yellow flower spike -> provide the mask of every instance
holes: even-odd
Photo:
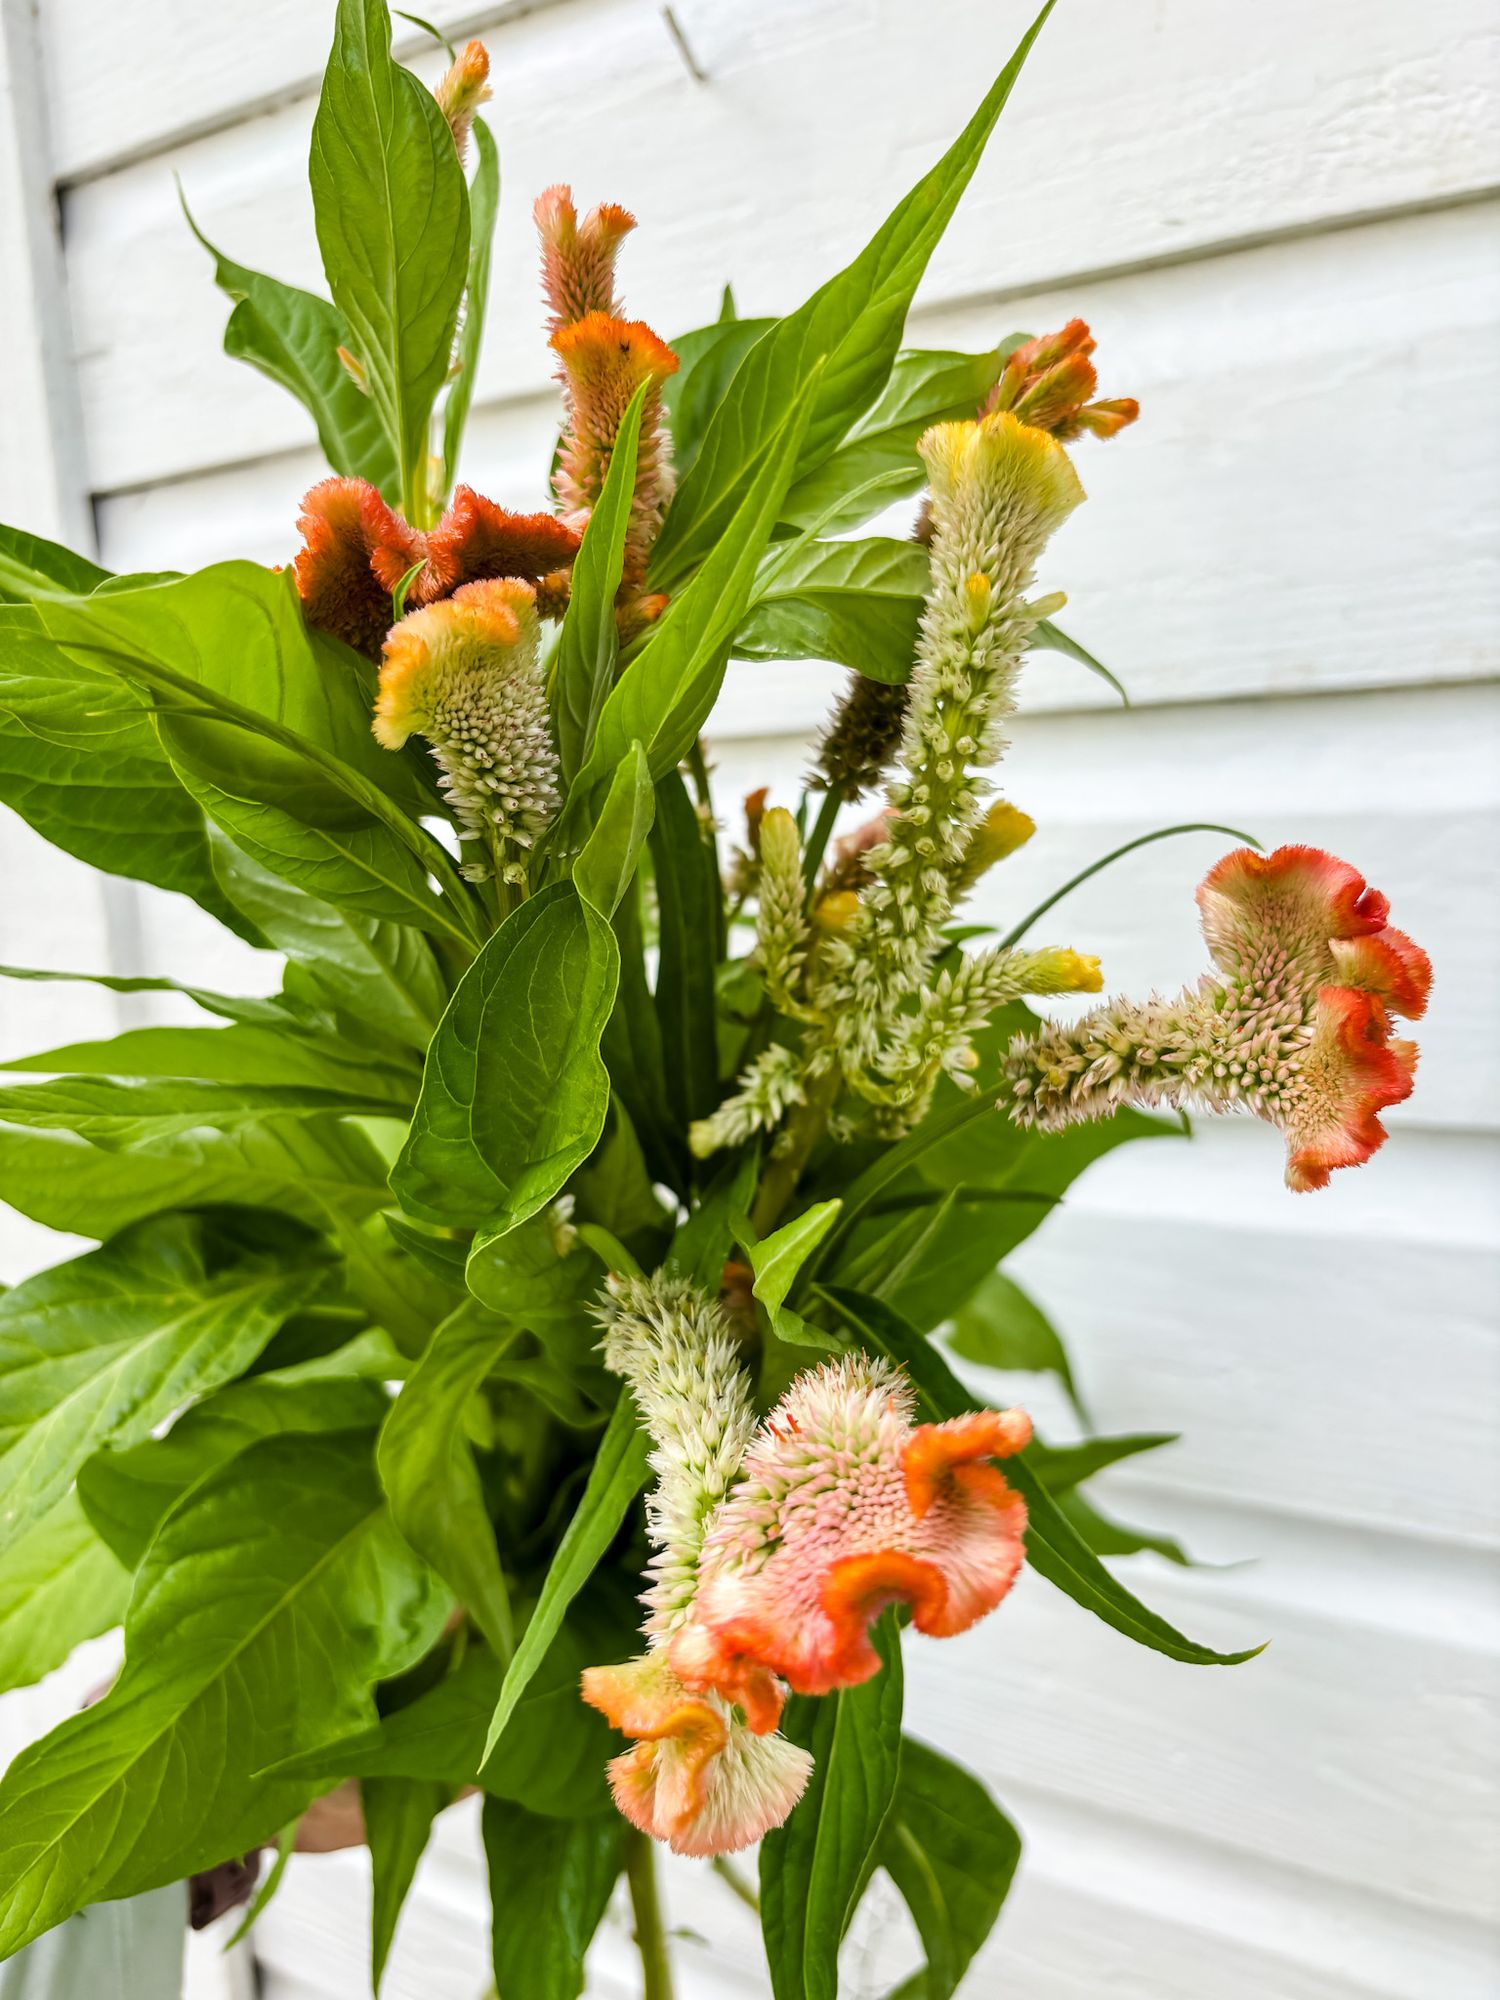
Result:
[[[1053,948],[1031,954],[1028,981],[1029,991],[1037,995],[1102,991],[1101,959],[1094,955],[1080,953],[1068,948]]]
[[[982,630],[989,616],[993,593],[989,576],[982,571],[971,574],[967,579],[964,587],[967,604],[967,614],[969,630],[976,634]]]
[[[814,922],[820,930],[830,933],[844,930],[853,919],[859,907],[859,898],[853,891],[843,890],[824,896],[816,905],[813,912]]]
[[[1004,799],[994,801],[976,828],[962,859],[954,881],[955,900],[969,891],[990,868],[1016,851],[1033,837],[1037,827],[1029,815]]]

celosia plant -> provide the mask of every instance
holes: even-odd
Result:
[[[0,791],[40,832],[83,861],[185,895],[286,969],[268,1000],[182,989],[206,1019],[18,1056],[0,1102],[0,1195],[37,1221],[99,1242],[0,1299],[0,1656],[13,1683],[40,1677],[82,1640],[123,1623],[123,1664],[109,1692],[21,1755],[0,1787],[0,1950],[8,1954],[94,1901],[205,1875],[268,1845],[362,1836],[373,1854],[376,1981],[432,1817],[467,1789],[482,1791],[500,1994],[567,2000],[618,1876],[628,1879],[650,2000],[671,1985],[651,1843],[717,1861],[759,1841],[760,1904],[774,1994],[832,2000],[840,1939],[877,1867],[907,1896],[927,1953],[927,2000],[953,1991],[1003,1903],[1019,1841],[978,1780],[901,1732],[901,1650],[962,1632],[1001,1608],[1023,1563],[1130,1639],[1198,1666],[1232,1659],[1173,1630],[1100,1560],[1144,1544],[1080,1495],[1088,1472],[1159,1438],[1041,1443],[1025,1413],[978,1403],[946,1357],[1067,1371],[1061,1348],[998,1267],[1092,1158],[1200,1112],[1251,1111],[1284,1132],[1293,1190],[1369,1157],[1416,1061],[1390,1021],[1422,1013],[1430,968],[1351,865],[1306,847],[1228,853],[1198,890],[1212,972],[1174,999],[1110,1000],[1050,1022],[1027,1003],[1104,990],[1099,960],[1067,943],[975,940],[965,900],[1035,829],[993,785],[1028,654],[1082,651],[1054,627],[1049,542],[1084,497],[1088,455],[1137,419],[1133,400],[1100,397],[1085,324],[970,355],[900,348],[905,311],[1038,31],[1034,27],[957,142],[846,268],[784,319],[722,318],[670,341],[626,312],[627,211],[538,193],[541,285],[561,399],[549,508],[527,513],[455,482],[481,342],[499,180],[482,47],[471,42],[432,91],[392,61],[384,0],[342,0],[311,149],[324,298],[213,256],[232,309],[226,346],[302,397],[333,468],[287,515],[286,568],[227,563],[192,576],[119,577],[15,530],[0,531]],[[829,659],[851,670],[800,797],[716,800],[702,735],[732,659]],[[852,532],[905,502],[899,535]]]

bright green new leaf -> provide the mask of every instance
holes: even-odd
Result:
[[[602,708],[614,681],[618,652],[616,597],[622,579],[624,546],[632,505],[641,419],[648,384],[643,383],[633,396],[620,421],[602,491],[592,511],[571,571],[570,592],[553,666],[552,704],[562,773],[569,784],[589,758]]]
[[[630,885],[656,814],[656,795],[643,746],[635,741],[616,771],[591,834],[572,867],[572,877],[581,897],[605,920],[612,918]]]
[[[371,397],[397,457],[404,513],[419,526],[424,524],[429,422],[437,393],[447,377],[469,264],[470,212],[468,191],[451,133],[429,89],[391,58],[391,27],[385,0],[339,0],[335,34],[314,122],[309,170],[318,240],[329,291],[351,334],[351,346],[364,368]]]
[[[804,1265],[835,1224],[841,1207],[838,1199],[815,1204],[764,1239],[756,1239],[744,1217],[734,1220],[734,1237],[749,1258],[754,1275],[753,1294],[765,1308],[773,1330],[783,1341],[826,1350],[832,1343],[828,1334],[811,1326],[784,1303]]]
[[[898,1627],[893,1613],[886,1613],[872,1636],[886,1664],[874,1679],[820,1698],[796,1697],[789,1706],[783,1732],[812,1752],[815,1761],[806,1792],[788,1820],[764,1839],[760,1849],[761,1920],[775,2000],[838,2000],[838,1949],[879,1858],[882,1836],[897,1793],[902,1747],[903,1680]]]
[[[374,1719],[371,1684],[406,1670],[435,1640],[450,1604],[390,1526],[372,1468],[335,1438],[277,1438],[254,1446],[199,1486],[169,1518],[141,1569],[126,1622],[124,1668],[108,1695],[21,1753],[0,1783],[0,1846],[8,1860],[0,1897],[0,1955],[7,1955],[87,1903],[138,1893],[269,1841],[310,1802],[312,1783],[257,1775],[295,1750],[358,1729]],[[212,1784],[183,1784],[182,1772],[213,1772]]]
[[[652,575],[662,587],[672,587],[697,566],[725,534],[758,459],[791,401],[806,389],[814,367],[825,361],[810,421],[799,449],[797,471],[802,476],[817,468],[879,395],[888,380],[916,288],[984,149],[1035,38],[1052,7],[1049,0],[959,138],[927,175],[907,194],[859,256],[764,336],[746,355],[707,429],[697,459],[679,488],[654,554]]]
[[[224,353],[247,363],[290,392],[312,416],[324,456],[336,474],[369,480],[393,506],[400,500],[396,458],[373,401],[356,384],[339,358],[339,348],[348,346],[349,332],[337,309],[324,298],[233,262],[215,247],[198,227],[178,189],[189,228],[214,260],[216,285],[235,303],[224,333]]]
[[[686,476],[696,458],[707,426],[729,389],[734,375],[749,350],[778,323],[772,319],[741,319],[731,316],[674,338],[670,344],[678,360],[678,369],[661,385],[662,404],[672,442],[674,466],[679,480]]]
[[[513,1326],[543,1334],[552,1322],[572,1323],[587,1316],[587,1307],[600,1279],[598,1266],[592,1255],[575,1244],[561,1243],[551,1214],[539,1213],[500,1235],[477,1234],[461,1276],[476,1299]]]
[[[581,1499],[554,1556],[533,1615],[507,1669],[486,1740],[484,1756],[488,1762],[501,1743],[526,1688],[542,1664],[568,1610],[609,1547],[648,1476],[648,1441],[637,1425],[629,1397],[622,1394],[603,1434]]]
[[[0,1296],[0,1547],[15,1540],[63,1496],[84,1460],[107,1441],[133,1442],[183,1404],[243,1372],[287,1316],[312,1300],[326,1281],[327,1267],[289,1267],[276,1255],[216,1269],[206,1227],[191,1216],[173,1216],[139,1227],[105,1247],[43,1272]]]
[[[0,1693],[33,1684],[63,1664],[77,1645],[120,1623],[130,1592],[130,1576],[84,1515],[75,1493],[67,1493],[8,1549],[0,1569]]]
[[[470,245],[462,314],[454,358],[454,374],[443,409],[443,460],[447,484],[451,488],[458,469],[461,447],[474,391],[488,305],[494,230],[500,198],[500,167],[497,147],[486,122],[476,118],[471,129],[476,151],[476,171],[469,189],[470,221]]]
[[[914,1738],[904,1737],[897,1796],[881,1842],[880,1861],[908,1906],[927,1955],[927,1964],[890,1995],[888,2000],[951,2000],[974,1956],[989,1935],[1010,1888],[1021,1854],[1021,1837],[982,1784],[969,1773]]]
[[[617,1814],[601,1814],[570,1821],[537,1815],[509,1801],[491,1797],[484,1802],[483,1831],[493,1917],[492,1942],[496,1992],[530,2000],[577,2000],[583,1989],[584,1959],[623,1864],[628,1827]]]
[[[916,543],[879,538],[852,541],[811,541],[786,558],[768,565],[765,580],[734,640],[734,657],[749,660],[820,660],[842,663],[877,681],[905,683],[911,671],[929,570],[928,551]]]
[[[442,1323],[395,1400],[381,1433],[376,1461],[395,1524],[414,1549],[427,1558],[469,1611],[499,1659],[509,1660],[515,1642],[510,1601],[478,1472],[463,1423],[466,1404],[520,1330],[470,1300]]]
[[[614,998],[619,958],[612,931],[568,883],[561,882],[524,904],[495,933],[459,984],[430,1049],[410,1134],[390,1181],[409,1214],[439,1224],[501,1231],[523,1220],[552,1198],[597,1142],[608,1107],[609,1085],[598,1044]]]
[[[1022,1457],[1005,1461],[1005,1476],[1027,1503],[1026,1552],[1031,1566],[1084,1608],[1134,1641],[1187,1664],[1236,1665],[1256,1656],[1260,1647],[1224,1654],[1191,1641],[1137,1599],[1104,1568]],[[983,1407],[965,1390],[936,1350],[906,1321],[879,1300],[830,1286],[824,1293],[865,1347],[902,1365],[917,1391],[925,1419],[938,1422]]]

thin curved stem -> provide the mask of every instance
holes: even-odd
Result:
[[[654,1844],[648,1836],[633,1828],[627,1838],[626,1873],[634,1921],[634,1935],[644,1974],[643,2000],[673,2000],[672,1970],[657,1883]]]

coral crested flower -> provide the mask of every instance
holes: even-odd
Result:
[[[305,542],[293,563],[306,620],[376,660],[393,621],[393,594],[410,575],[406,603],[413,609],[434,603],[469,582],[514,577],[536,586],[538,613],[558,617],[566,607],[569,568],[581,540],[578,532],[550,513],[513,513],[462,485],[436,527],[426,534],[412,527],[387,505],[375,488],[363,479],[330,478],[309,490],[298,523]]]
[[[689,1692],[671,1669],[664,1653],[656,1650],[624,1665],[587,1669],[581,1679],[584,1698],[625,1734],[638,1739],[634,1747],[613,1759],[608,1768],[614,1800],[623,1817],[683,1855],[705,1856],[741,1850],[784,1821],[804,1791],[814,1761],[807,1752],[778,1735],[755,1735],[720,1697]]]
[[[534,589],[516,578],[466,584],[450,598],[407,615],[391,632],[386,642],[372,729],[384,747],[399,750],[412,734],[424,735],[431,744],[463,838],[529,847],[557,810],[557,756],[550,736]],[[504,870],[508,879],[520,866],[513,858]]]
[[[1108,438],[1138,418],[1140,406],[1134,398],[1092,401],[1098,378],[1091,357],[1097,345],[1085,321],[1075,318],[1058,332],[1028,341],[1011,354],[985,405],[987,411],[1004,410],[1066,442],[1086,432]]]
[[[1378,1114],[1411,1094],[1416,1045],[1391,1038],[1391,1015],[1419,1018],[1426,1006],[1432,975],[1427,954],[1387,922],[1388,903],[1352,866],[1310,846],[1287,846],[1267,855],[1237,849],[1213,868],[1197,892],[1205,936],[1216,971],[1173,1001],[1114,1001],[1071,1024],[1017,1040],[1008,1055],[1006,1105],[1016,1122],[1050,1129],[1111,1113],[1122,1102],[1251,1111],[1280,1129],[1287,1141],[1287,1184],[1298,1192],[1322,1187],[1337,1167],[1363,1164],[1387,1137]]]
[[[375,660],[394,617],[390,594],[402,576],[425,557],[424,538],[389,507],[370,483],[359,479],[333,477],[318,483],[305,495],[298,524],[305,543],[292,564],[307,623],[338,638]]]
[[[660,386],[678,367],[676,354],[645,324],[594,311],[554,332],[550,342],[562,365],[569,401],[569,419],[559,458],[555,489],[566,513],[590,509],[598,500],[623,418],[635,392],[644,383],[649,384],[640,426],[634,494],[626,537],[624,577],[627,584],[637,586],[644,576],[646,557],[658,531],[672,490],[670,458],[661,421]]]
[[[487,49],[479,40],[470,40],[435,87],[434,96],[449,126],[459,158],[463,159],[474,116],[481,105],[489,101],[492,95],[488,82],[490,65]]]
[[[1020,1411],[974,1413],[939,1425],[912,1425],[913,1392],[903,1376],[883,1364],[852,1356],[802,1375],[768,1418],[746,1454],[743,1472],[704,1535],[693,1615],[669,1642],[669,1658],[684,1685],[737,1703],[756,1732],[774,1729],[782,1704],[782,1681],[799,1693],[820,1694],[865,1681],[882,1663],[869,1637],[869,1625],[890,1603],[907,1603],[918,1631],[945,1637],[965,1630],[1002,1601],[1022,1563],[1026,1509],[992,1460],[1019,1452],[1031,1438],[1030,1420]]]
[[[556,185],[544,191],[534,204],[533,216],[542,244],[542,282],[550,313],[549,332],[554,332],[597,311],[619,319],[625,310],[616,293],[615,263],[622,240],[636,226],[634,217],[624,208],[608,203],[594,208],[580,224],[568,185]]]

